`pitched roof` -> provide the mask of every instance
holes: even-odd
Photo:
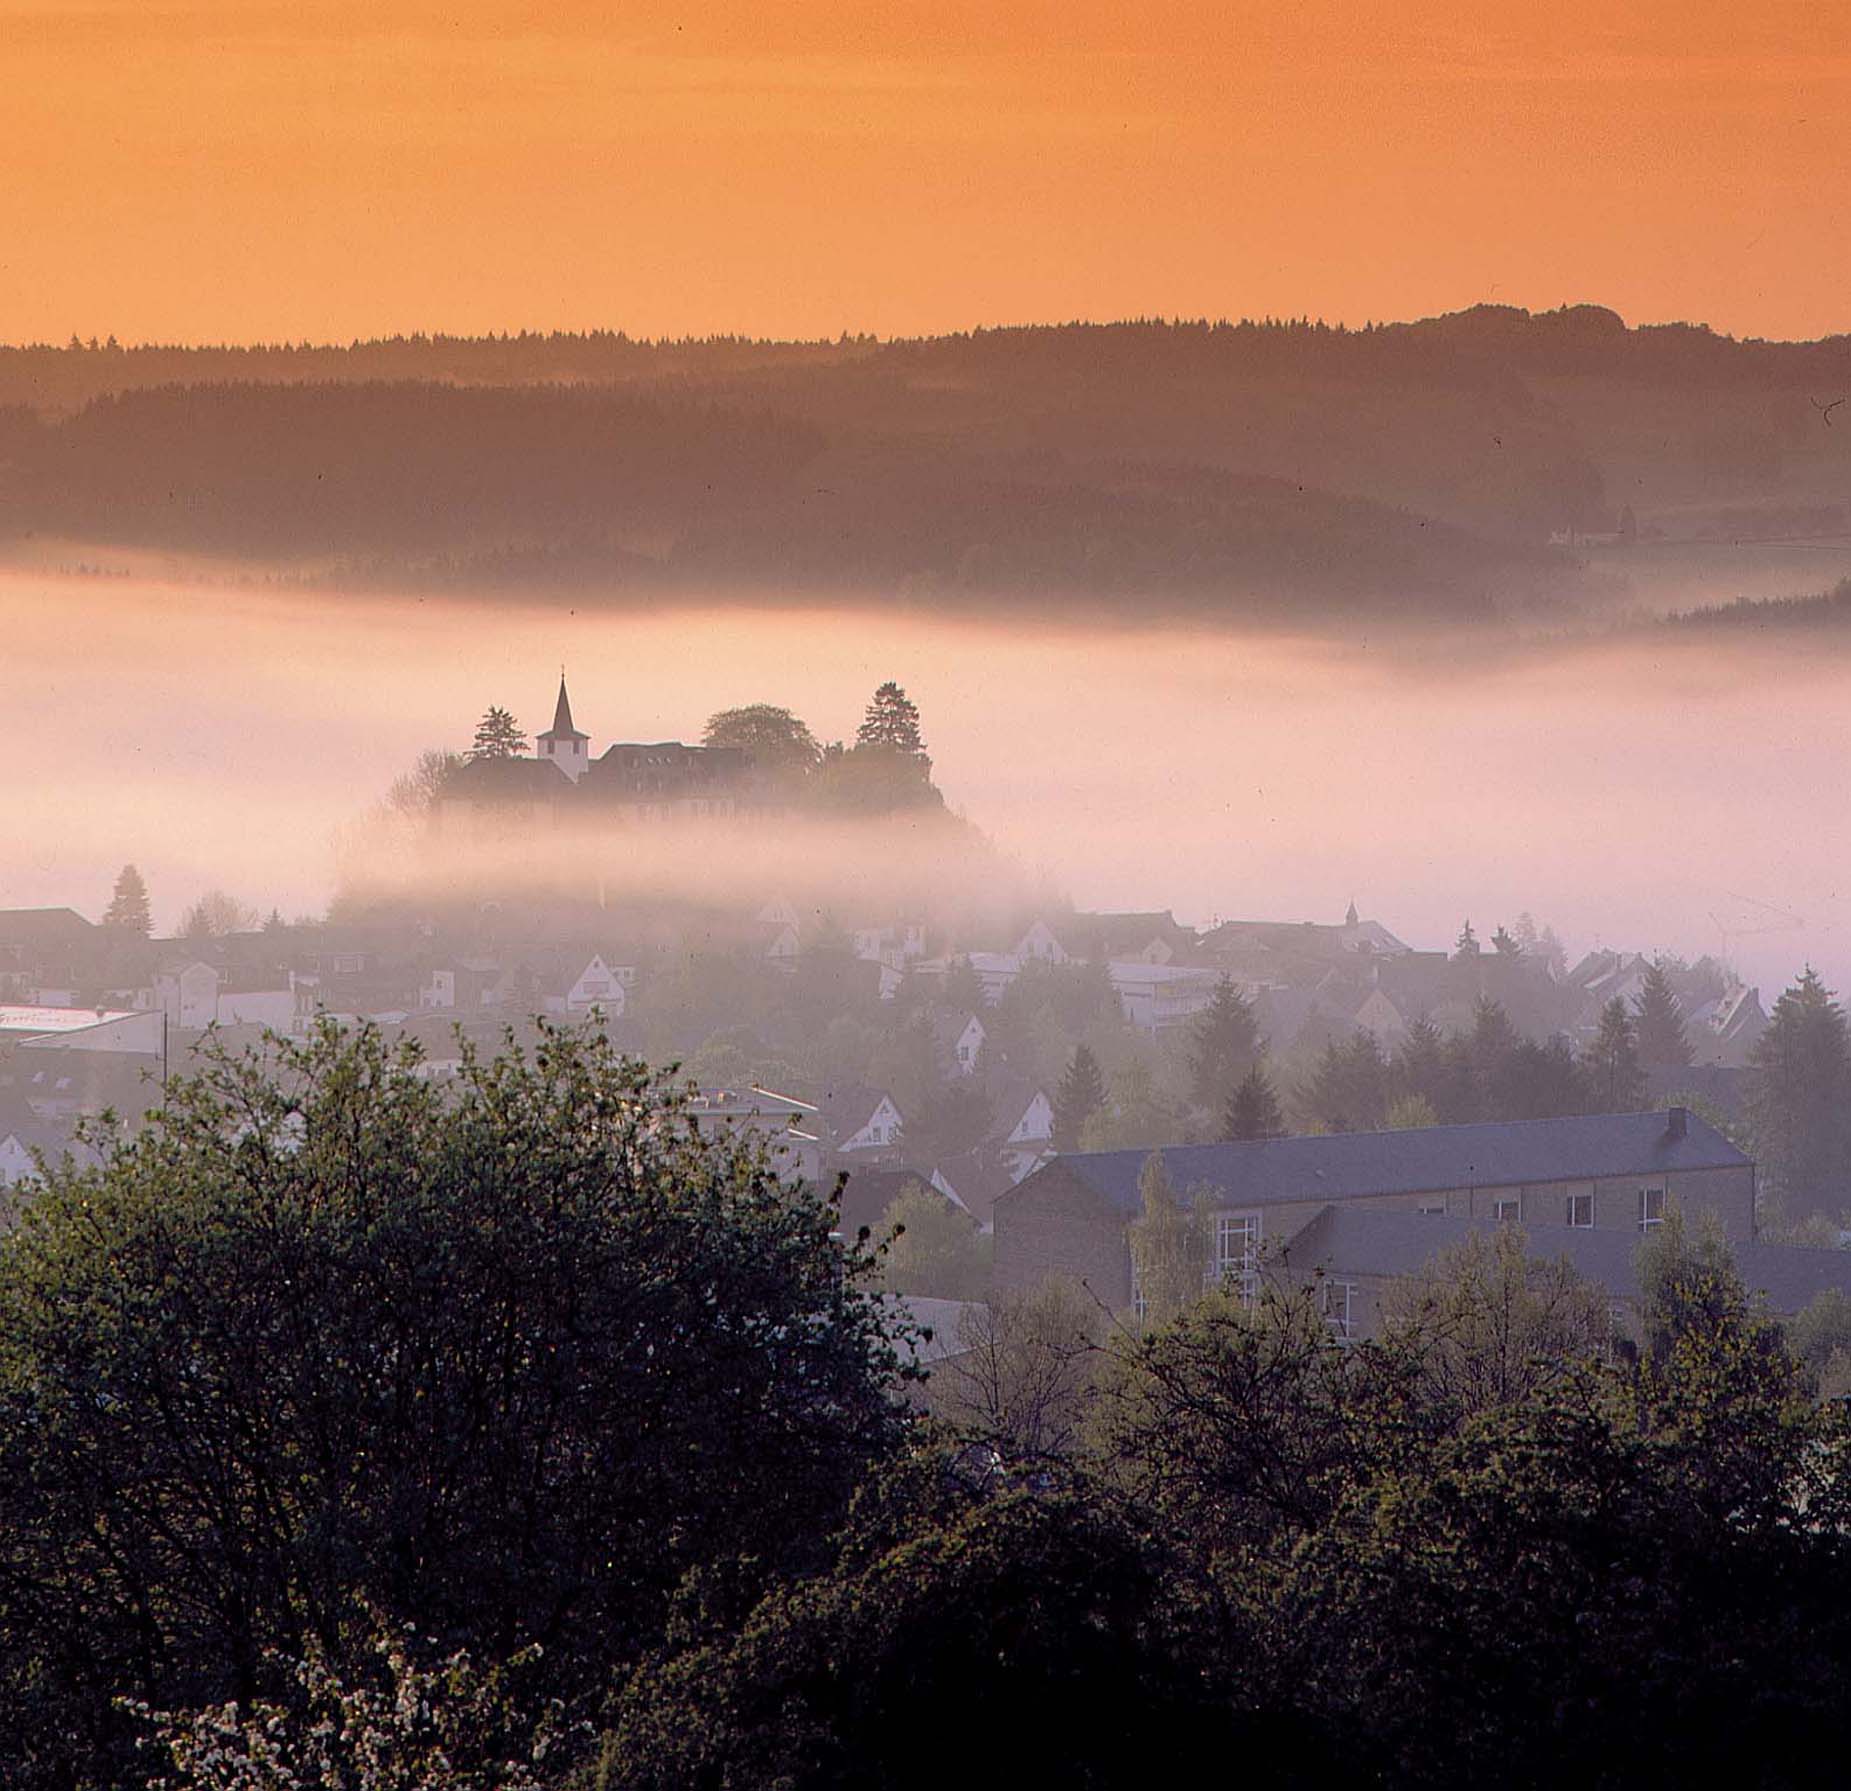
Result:
[[[570,739],[589,740],[588,736],[574,726],[568,698],[565,676],[562,671],[553,725],[539,739]]]
[[[0,909],[0,943],[46,945],[88,938],[98,930],[89,920],[68,907]]]
[[[1682,1134],[1674,1134],[1666,1111],[1279,1139],[1250,1143],[1167,1147],[1158,1154],[1178,1191],[1205,1186],[1222,1205],[1247,1206],[1473,1187],[1509,1186],[1719,1167],[1748,1167],[1751,1160],[1696,1115],[1686,1115]],[[1138,1180],[1149,1150],[1065,1154],[1039,1174],[1062,1170],[1075,1176],[1128,1216],[1140,1211]]]
[[[1494,1223],[1373,1208],[1331,1205],[1292,1238],[1282,1253],[1288,1265],[1299,1270],[1322,1268],[1329,1274],[1401,1277],[1417,1274],[1442,1252],[1453,1249],[1475,1233],[1495,1233]],[[1822,1292],[1835,1288],[1851,1294],[1851,1251],[1737,1242],[1731,1250],[1748,1293],[1764,1297],[1772,1313],[1797,1313]],[[1524,1235],[1529,1256],[1544,1260],[1566,1259],[1579,1274],[1621,1299],[1639,1297],[1636,1255],[1640,1237],[1633,1231],[1549,1226],[1530,1229]]]
[[[571,780],[555,761],[518,757],[480,757],[467,760],[454,773],[445,794],[475,800],[505,800],[556,797],[571,791]]]

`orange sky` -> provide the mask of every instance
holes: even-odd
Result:
[[[1851,10],[1842,0],[1411,0],[1231,0],[1219,5],[1087,0],[786,0],[756,8],[615,0],[0,0],[0,340],[341,338],[402,330],[611,326],[638,332],[901,333],[1034,318],[1307,313],[1351,321],[1423,314],[1487,298],[1541,307],[1586,298],[1636,320],[1693,317],[1738,334],[1807,335],[1851,329]]]

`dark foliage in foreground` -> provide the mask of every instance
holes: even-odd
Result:
[[[1129,1786],[1172,1760],[1229,1759],[1260,1785],[1632,1785],[1723,1774],[1746,1786],[1816,1783],[1851,1718],[1851,1593],[1844,1415],[1816,1404],[1782,1337],[1752,1311],[1722,1254],[1670,1226],[1650,1262],[1641,1359],[1600,1354],[1600,1310],[1505,1239],[1402,1308],[1379,1343],[1333,1342],[1312,1288],[1205,1297],[1164,1328],[1109,1335],[1054,1299],[1027,1346],[1060,1356],[1075,1422],[1020,1428],[1006,1396],[968,1405],[962,1430],[898,1417],[894,1360],[822,1203],[695,1131],[672,1093],[593,1043],[548,1033],[539,1051],[434,1083],[367,1035],[320,1038],[269,1067],[228,1063],[176,1091],[164,1123],[93,1171],[60,1173],[0,1252],[0,1748],[9,1786],[128,1789],[161,1775],[121,1697],[182,1714],[166,1733],[194,1739],[188,1791],[289,1781],[238,1775],[263,1748],[328,1748],[316,1711],[372,1711],[351,1789],[939,1786],[947,1780]],[[1538,1320],[1515,1335],[1473,1319],[1499,1302],[1489,1275]],[[985,1365],[1004,1394],[1022,1326],[1000,1329]],[[1473,1372],[1472,1351],[1503,1351],[1502,1373]]]
[[[170,1092],[164,1121],[91,1171],[57,1173],[0,1255],[0,1745],[10,1785],[60,1784],[121,1757],[117,1694],[171,1709],[276,1690],[277,1662],[316,1645],[338,1664],[379,1611],[441,1644],[496,1658],[539,1642],[555,1688],[595,1682],[659,1636],[670,1593],[692,1567],[749,1554],[770,1571],[812,1564],[863,1469],[897,1434],[875,1309],[832,1241],[830,1204],[785,1189],[742,1149],[700,1137],[673,1094],[596,1043],[552,1032],[531,1058],[507,1057],[438,1084],[368,1031],[344,1042],[331,1031],[269,1063],[226,1060]]]

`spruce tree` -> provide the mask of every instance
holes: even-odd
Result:
[[[1469,919],[1466,919],[1455,945],[1454,961],[1476,960],[1481,954],[1481,947]]]
[[[1616,996],[1602,1008],[1598,1033],[1585,1058],[1583,1068],[1592,1104],[1600,1112],[1619,1113],[1640,1111],[1646,1098],[1647,1080],[1637,1047],[1635,1024],[1623,1001]]]
[[[1069,1152],[1079,1149],[1086,1124],[1093,1115],[1104,1110],[1107,1103],[1106,1085],[1096,1057],[1088,1046],[1081,1044],[1076,1049],[1058,1086],[1053,1104],[1053,1144],[1056,1151]]]
[[[1784,992],[1774,1006],[1769,1025],[1752,1050],[1744,1100],[1757,1156],[1768,1190],[1792,1218],[1820,1208],[1835,1213],[1844,1210],[1847,1173],[1851,1171],[1851,1041],[1843,1011],[1815,971],[1808,965],[1795,985]]]
[[[943,985],[944,1004],[954,1013],[975,1012],[985,1006],[983,985],[979,975],[968,957],[960,955],[948,966]]]
[[[502,759],[520,756],[528,745],[525,735],[509,712],[497,706],[491,706],[478,724],[469,758],[474,759]]]
[[[1276,1093],[1261,1063],[1256,1061],[1236,1089],[1225,1115],[1223,1134],[1225,1140],[1239,1142],[1257,1141],[1285,1136],[1284,1119]]]
[[[1671,985],[1663,961],[1654,962],[1648,970],[1640,993],[1635,1002],[1636,1034],[1640,1061],[1649,1068],[1681,1068],[1690,1066],[1694,1055],[1686,1032],[1681,1006]]]
[[[1447,1081],[1444,1038],[1430,1018],[1423,1014],[1416,1018],[1395,1049],[1389,1068],[1389,1091],[1392,1100],[1423,1099],[1436,1114],[1444,1111]]]
[[[1373,1033],[1360,1029],[1347,1041],[1330,1043],[1321,1056],[1311,1082],[1308,1100],[1314,1117],[1331,1132],[1371,1131],[1382,1127],[1389,1100],[1387,1065]]]
[[[115,882],[110,903],[103,917],[102,925],[116,931],[144,938],[151,933],[151,916],[148,892],[144,880],[133,863],[124,865]]]
[[[867,707],[856,735],[856,746],[881,749],[911,758],[923,759],[925,755],[918,708],[896,682],[888,681],[879,686]]]
[[[1211,1003],[1195,1022],[1191,1059],[1192,1097],[1197,1106],[1211,1113],[1219,1111],[1259,1053],[1258,1023],[1251,1005],[1226,975],[1219,980]]]

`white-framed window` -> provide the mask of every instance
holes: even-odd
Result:
[[[1417,1212],[1424,1216],[1445,1216],[1447,1208],[1446,1198],[1442,1195],[1422,1198],[1418,1203]]]
[[[1346,1343],[1353,1341],[1356,1334],[1355,1328],[1358,1316],[1356,1283],[1350,1281],[1327,1279],[1321,1283],[1320,1299],[1323,1315],[1335,1340]]]
[[[1639,1195],[1639,1227],[1642,1233],[1657,1228],[1664,1223],[1665,1190],[1661,1188],[1641,1188]]]
[[[1219,1213],[1216,1218],[1215,1254],[1212,1266],[1211,1284],[1217,1286],[1237,1285],[1243,1301],[1251,1304],[1257,1294],[1258,1270],[1262,1228],[1261,1215],[1257,1211],[1242,1213]]]
[[[1149,1317],[1149,1307],[1147,1298],[1141,1284],[1136,1251],[1128,1246],[1130,1266],[1131,1305],[1134,1316],[1141,1321]]]
[[[1522,1221],[1522,1205],[1521,1192],[1499,1195],[1492,1197],[1492,1216],[1495,1222],[1501,1224],[1516,1224]]]
[[[1592,1228],[1594,1224],[1594,1196],[1592,1191],[1569,1193],[1566,1200],[1566,1223],[1574,1228]]]

